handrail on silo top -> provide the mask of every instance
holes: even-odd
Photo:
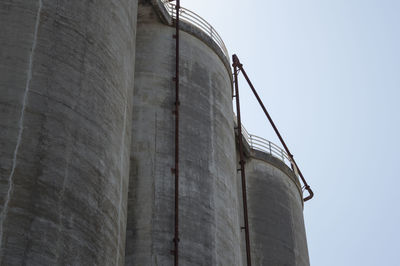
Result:
[[[212,39],[218,46],[222,51],[229,63],[230,57],[227,49],[222,39],[218,33],[211,24],[210,24],[204,19],[200,16],[194,12],[185,8],[180,7],[180,11],[179,15],[180,21],[182,21],[192,25],[199,29]],[[175,4],[170,3],[169,0],[161,0],[169,14],[173,19],[176,19],[176,15]]]
[[[283,149],[276,144],[262,137],[252,134],[249,133],[246,128],[242,125],[242,135],[244,139],[247,143],[251,149],[253,149],[269,154],[274,157],[281,160],[283,162],[289,167],[293,169],[293,164],[291,161],[289,156],[284,149]],[[237,119],[235,115],[234,120],[235,118],[235,123],[237,123]]]

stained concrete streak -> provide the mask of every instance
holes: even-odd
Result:
[[[63,223],[62,219],[64,214],[63,209],[63,205],[64,197],[66,189],[66,185],[69,174],[69,172],[71,153],[69,149],[68,148],[66,155],[66,163],[64,172],[64,176],[61,190],[59,194],[58,203],[58,215],[59,215],[58,219],[58,223],[57,227],[58,231],[57,244],[57,248],[56,259],[57,263],[60,263],[60,254],[62,254],[62,239]]]
[[[121,143],[120,154],[120,185],[119,196],[120,194],[118,209],[118,237],[117,248],[116,265],[119,265],[120,251],[121,231],[121,222],[120,220],[121,206],[123,202],[123,187],[124,167],[124,163],[125,155],[124,157],[125,142],[126,124],[127,108],[127,104],[125,104],[123,122],[123,129],[121,139],[122,139]]]
[[[9,205],[10,200],[13,193],[14,183],[13,179],[17,162],[17,157],[21,141],[23,131],[24,127],[23,125],[26,106],[28,96],[30,88],[31,78],[32,80],[32,74],[33,60],[37,42],[38,31],[40,22],[40,17],[43,4],[42,0],[38,0],[38,8],[37,12],[32,45],[31,52],[29,57],[29,61],[27,75],[26,84],[22,103],[22,107],[19,121],[18,126],[18,132],[17,141],[13,155],[12,168],[8,180],[9,185],[5,201],[4,206],[0,215],[0,254],[2,253],[3,235],[3,230],[4,222],[8,213]],[[0,264],[1,262],[1,256],[0,257]]]

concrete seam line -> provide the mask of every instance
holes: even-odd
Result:
[[[17,157],[24,127],[23,127],[25,111],[28,95],[30,89],[30,85],[32,77],[33,60],[37,42],[37,38],[40,19],[41,12],[43,4],[41,0],[39,0],[34,31],[33,41],[29,58],[28,70],[26,84],[24,93],[20,118],[18,125],[19,130],[18,132],[17,141],[13,156],[13,160],[12,167],[10,175],[8,179],[9,187],[7,193],[6,199],[4,204],[3,209],[0,215],[0,247],[1,249],[0,254],[2,254],[3,248],[2,249],[3,239],[3,230],[4,222],[8,212],[9,205],[10,199],[13,193],[13,189],[14,185],[13,179],[17,162]],[[1,255],[0,257],[0,263],[1,261]]]

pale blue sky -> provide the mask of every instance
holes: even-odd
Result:
[[[305,204],[305,217],[311,265],[316,266],[363,266],[400,265],[400,195],[399,191],[400,165],[399,153],[400,145],[400,107],[400,1],[378,0],[252,0],[248,1],[226,0],[207,0],[197,1],[181,0],[181,4],[202,16],[214,26],[223,38],[230,53],[237,53],[297,161],[303,173],[315,192],[315,198]],[[278,143],[270,127],[243,81],[241,87],[242,112],[244,123],[249,132],[268,138]]]

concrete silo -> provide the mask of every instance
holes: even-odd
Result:
[[[48,0],[22,1],[2,1],[0,8],[0,203],[0,265],[124,265],[124,249],[130,137],[133,84],[137,1],[133,0],[114,1],[106,0],[52,1]]]
[[[179,230],[180,234],[179,257],[179,265],[240,265],[240,230],[237,203],[235,139],[233,128],[232,91],[232,80],[229,59],[209,36],[196,27],[181,21],[180,42],[180,153]],[[135,84],[134,92],[130,182],[128,205],[128,214],[126,260],[127,265],[173,265],[174,257],[171,253],[173,249],[174,225],[174,176],[170,169],[174,167],[174,114],[175,87],[173,79],[175,75],[175,30],[171,23],[171,19],[159,1],[139,1],[136,49]]]
[[[309,265],[308,251],[304,224],[302,190],[298,179],[294,172],[278,156],[273,156],[268,152],[251,149],[246,164],[249,221],[252,261],[254,265],[292,265],[305,266]]]
[[[175,200],[174,177],[175,117],[175,28],[167,0],[143,0],[139,0],[59,1],[42,0],[4,2],[0,6],[0,140],[0,265],[173,265]],[[180,102],[179,151],[180,155],[179,226],[179,265],[246,265],[246,252],[244,242],[241,184],[237,175],[238,161],[232,100],[232,72],[227,51],[220,37],[209,24],[189,10],[181,9],[183,18],[179,35],[180,49]],[[249,135],[245,137],[248,211],[253,265],[309,265],[302,211],[303,205],[302,192],[296,174],[270,151],[256,148]]]

